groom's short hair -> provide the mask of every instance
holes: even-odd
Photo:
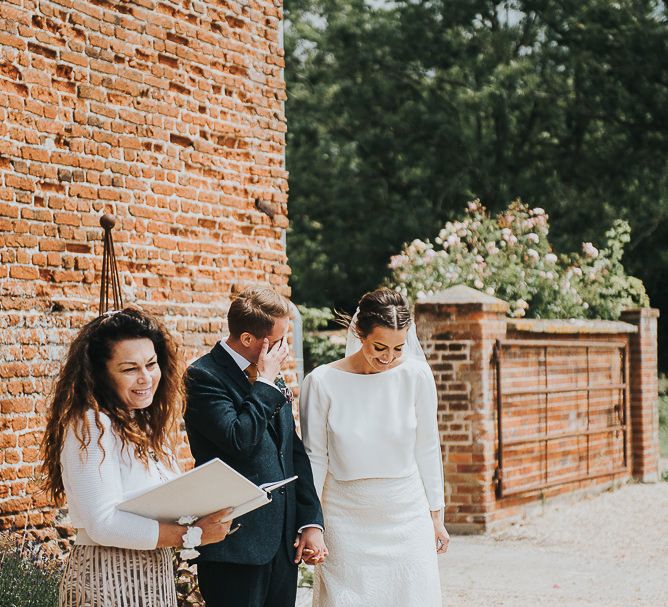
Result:
[[[236,339],[244,332],[248,332],[259,338],[267,336],[272,330],[276,319],[286,317],[290,315],[289,301],[270,287],[259,286],[247,288],[243,291],[232,301],[227,315],[229,334]]]

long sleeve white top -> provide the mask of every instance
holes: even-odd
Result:
[[[408,476],[418,470],[422,480],[430,509],[438,510],[444,507],[444,486],[439,436],[436,417],[437,397],[435,382],[427,363],[409,359],[390,370],[374,374],[355,374],[326,365],[316,368],[304,381],[300,398],[300,412],[303,441],[311,462],[316,490],[321,498],[327,472],[340,481],[370,478],[398,478]]]
[[[147,467],[136,455],[132,445],[121,450],[122,443],[113,430],[110,417],[100,412],[100,420],[104,430],[100,441],[100,432],[96,426],[94,412],[90,409],[86,414],[90,435],[90,444],[83,450],[71,426],[67,432],[61,455],[61,463],[64,487],[69,509],[70,518],[74,527],[85,530],[86,539],[76,543],[93,543],[108,546],[141,550],[156,549],[159,533],[159,521],[118,510],[117,506],[129,493],[159,484],[176,476],[177,471],[149,458]]]

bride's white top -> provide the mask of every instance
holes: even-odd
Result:
[[[118,510],[117,506],[129,493],[156,485],[176,476],[178,472],[148,458],[148,468],[138,459],[132,446],[121,449],[121,441],[113,431],[110,418],[101,411],[100,420],[104,430],[100,441],[100,432],[96,426],[94,412],[90,409],[86,414],[90,435],[90,442],[84,451],[71,426],[67,432],[61,455],[61,465],[70,518],[74,527],[84,530],[87,537],[82,542],[80,537],[76,543],[92,543],[116,547],[142,550],[155,549],[158,541],[159,529],[158,521]]]
[[[303,441],[311,462],[316,490],[320,498],[328,471],[336,480],[344,481],[371,478],[403,478],[419,470],[431,511],[444,508],[444,489],[441,454],[436,415],[437,395],[434,380],[427,362],[409,359],[384,372],[372,374],[357,374],[334,368],[330,365],[319,366],[305,378],[300,397],[300,410]]]

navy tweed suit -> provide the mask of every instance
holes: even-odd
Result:
[[[281,548],[286,551],[286,558],[293,561],[295,553],[293,543],[299,528],[311,524],[323,525],[322,512],[314,485],[310,463],[301,440],[296,433],[292,411],[281,391],[261,381],[251,384],[242,370],[219,343],[213,349],[190,366],[186,375],[187,403],[185,419],[191,450],[197,466],[218,457],[253,482],[259,484],[298,475],[298,480],[275,492],[271,503],[234,520],[242,525],[241,529],[221,542],[197,548],[201,554],[197,563],[208,562],[256,566],[270,564]],[[237,605],[233,597],[226,598],[225,605]]]

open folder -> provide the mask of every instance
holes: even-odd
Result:
[[[225,520],[236,518],[271,502],[271,492],[297,479],[297,476],[271,483],[256,485],[219,459],[215,458],[177,477],[162,484],[130,494],[118,507],[122,510],[165,522],[174,522],[183,516],[189,515],[200,517],[231,506],[233,511]]]

